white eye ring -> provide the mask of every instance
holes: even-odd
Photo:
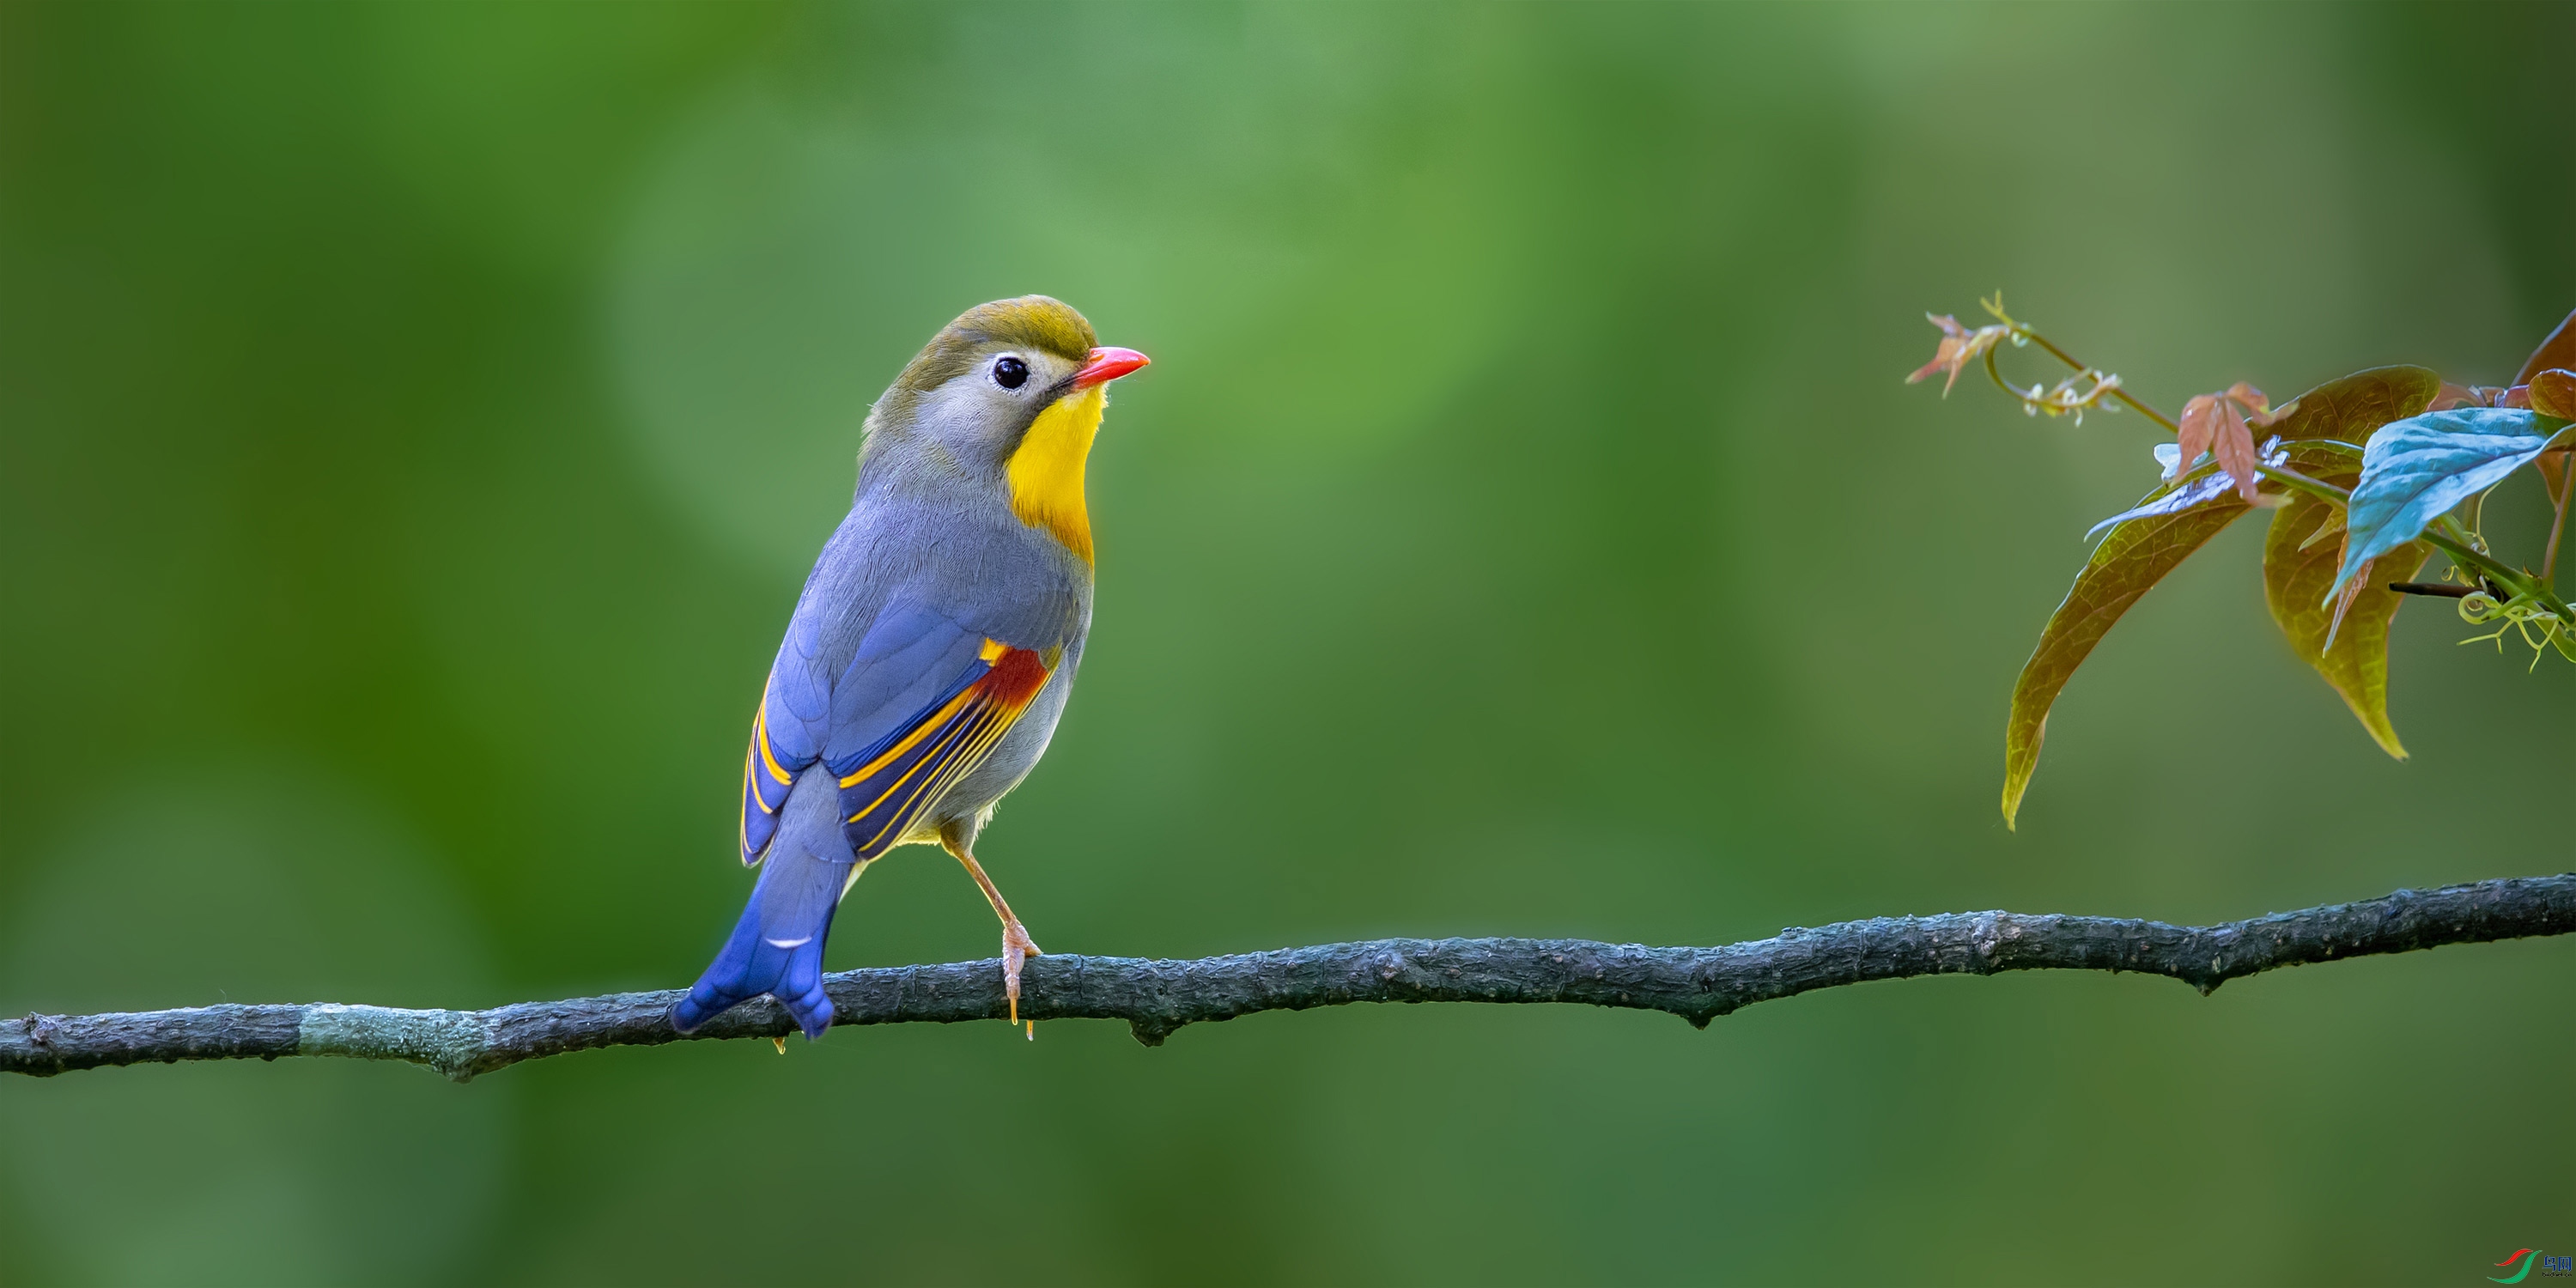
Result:
[[[990,374],[995,383],[1007,390],[1018,390],[1028,383],[1030,372],[1025,361],[1015,355],[1006,354],[995,359],[990,368]]]

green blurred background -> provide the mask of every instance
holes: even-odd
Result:
[[[2469,628],[2419,605],[2397,621],[2394,714],[2416,759],[2390,762],[2272,632],[2245,523],[2149,598],[2069,688],[2017,836],[1995,809],[2008,685],[2084,553],[2079,534],[2150,481],[2142,417],[2027,422],[1988,387],[1906,388],[1946,313],[1990,292],[2160,405],[2246,377],[2281,397],[2358,366],[2417,360],[2461,381],[2500,382],[2576,299],[2566,87],[2576,7],[10,6],[0,9],[0,1013],[323,999],[454,1007],[686,983],[729,928],[749,879],[729,856],[746,715],[812,555],[845,506],[863,407],[937,325],[987,297],[1056,293],[1157,366],[1122,387],[1091,467],[1102,562],[1096,637],[1054,752],[986,837],[993,872],[1051,950],[1183,956],[1381,935],[1531,934],[1706,945],[1864,915],[2005,907],[2198,921],[2566,866],[2576,669],[2453,646]],[[2474,1282],[2512,1248],[2576,1244],[2576,939],[2370,959],[2235,983],[2208,1000],[2163,979],[2063,974],[1876,984],[1763,1006],[1712,1025],[1569,1007],[1348,1008],[1190,1029],[1151,1051],[1108,1022],[841,1030],[819,1045],[709,1044],[577,1054],[454,1087],[416,1068],[333,1062],[149,1067],[0,1085],[0,1234],[10,1283]],[[858,888],[833,943],[835,967],[989,956],[991,914],[946,858],[912,849]],[[2536,551],[2542,513],[2527,475],[2497,505],[2506,550]]]

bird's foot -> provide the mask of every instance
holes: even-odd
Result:
[[[1002,941],[1002,961],[1012,1024],[1020,1024],[1017,1008],[1020,995],[1023,966],[1027,957],[1044,955],[1028,935],[1023,924],[1014,918],[1004,922]],[[1033,1020],[1029,1027],[1033,1038]]]

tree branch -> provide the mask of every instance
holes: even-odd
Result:
[[[1182,961],[1052,955],[1029,961],[1019,1013],[1025,1018],[1125,1019],[1148,1046],[1183,1026],[1260,1012],[1370,1002],[1562,1002],[1669,1011],[1699,1026],[1749,1004],[1869,980],[2036,969],[2127,971],[2171,976],[2209,993],[2225,981],[2271,969],[2359,956],[2576,931],[2576,874],[2479,882],[2197,928],[2131,919],[1987,912],[1855,921],[1717,948],[1654,948],[1583,941],[1515,939],[1375,940]],[[665,1017],[680,992],[662,991],[511,1005],[471,1012],[333,1005],[231,1005],[155,1012],[0,1019],[0,1070],[36,1075],[155,1061],[325,1055],[416,1061],[460,1082],[523,1060],[614,1045],[651,1045],[683,1040]],[[998,961],[837,972],[826,983],[842,1024],[1002,1019],[1007,1012]],[[708,1022],[693,1038],[782,1038],[796,1027],[764,997]]]

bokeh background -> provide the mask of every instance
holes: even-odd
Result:
[[[2066,692],[2018,835],[1995,809],[2008,685],[2103,516],[2147,487],[2154,430],[2137,416],[2029,422],[1985,386],[1905,387],[1946,313],[1990,292],[2160,405],[2245,377],[2282,397],[2358,366],[2417,360],[2462,381],[2501,381],[2575,300],[2566,7],[837,6],[9,6],[0,37],[0,1013],[323,999],[453,1007],[686,983],[727,931],[750,878],[729,857],[745,719],[806,567],[845,504],[864,406],[938,324],[980,299],[1048,291],[1157,363],[1121,389],[1091,469],[1102,557],[1097,634],[1053,754],[987,834],[990,866],[1051,950],[1183,956],[1390,934],[1531,934],[1706,945],[1864,915],[2003,907],[2202,921],[2568,864],[2576,668],[2454,647],[2467,627],[2418,605],[2397,621],[2394,713],[2415,759],[2388,761],[2272,632],[2245,523],[2147,599]],[[10,1283],[2472,1282],[2512,1248],[2576,1243],[2576,939],[2369,959],[2235,983],[2207,1000],[2167,980],[2082,974],[1878,983],[1758,1007],[1697,1032],[1669,1017],[1555,1007],[1350,1008],[1188,1029],[1155,1051],[1108,1023],[841,1030],[820,1045],[706,1044],[561,1057],[454,1087],[417,1068],[334,1062],[149,1067],[0,1085],[0,1235]],[[907,850],[859,886],[833,944],[835,967],[989,956],[991,914],[944,856]],[[2537,551],[2541,507],[2527,475],[2496,503],[2506,550]]]

